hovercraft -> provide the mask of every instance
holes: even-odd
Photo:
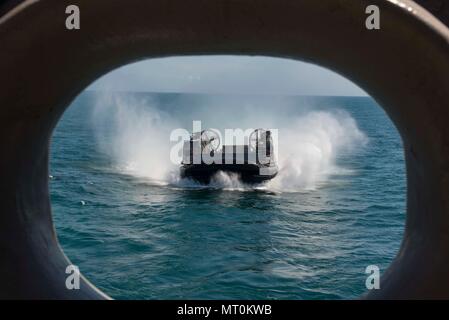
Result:
[[[247,143],[240,145],[221,145],[221,141],[219,133],[211,128],[200,132],[193,133],[188,140],[184,141],[183,150],[183,159],[181,163],[180,172],[181,178],[189,178],[203,184],[209,184],[215,175],[220,171],[225,173],[236,174],[242,182],[251,184],[260,183],[267,181],[275,177],[279,171],[273,151],[273,141],[271,131],[263,129],[256,129],[249,136]]]

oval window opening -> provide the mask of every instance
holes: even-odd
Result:
[[[66,254],[87,278],[113,298],[122,299],[344,299],[357,297],[376,284],[376,266],[382,275],[396,254],[403,235],[405,216],[405,169],[402,142],[396,128],[375,101],[353,83],[326,69],[297,61],[266,57],[224,56],[154,58],[125,66],[102,77],[81,93],[64,114],[54,133],[51,147],[50,182],[53,215],[59,240]],[[198,144],[201,158],[198,164],[194,161]]]

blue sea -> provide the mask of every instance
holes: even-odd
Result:
[[[383,273],[398,251],[404,230],[405,210],[405,169],[402,142],[396,129],[382,109],[369,97],[266,96],[107,92],[85,91],[69,107],[55,129],[51,145],[50,186],[53,215],[59,242],[69,258],[91,282],[115,299],[349,299],[365,293],[366,266],[377,265]],[[278,129],[279,176],[266,184],[252,186],[241,183],[237,177],[220,173],[209,187],[179,178],[177,162],[171,160],[170,153],[176,142],[169,137],[175,128],[183,128],[191,132],[193,120],[201,120],[203,128],[251,128],[266,127]]]

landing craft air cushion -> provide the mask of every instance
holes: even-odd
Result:
[[[273,144],[271,130],[258,129],[254,130],[249,137],[247,144],[241,145],[225,145],[221,146],[219,135],[214,130],[208,129],[194,133],[190,136],[190,140],[184,142],[183,149],[183,159],[181,165],[180,172],[181,178],[189,178],[203,184],[209,184],[215,175],[220,171],[226,173],[237,174],[239,178],[242,182],[254,184],[263,182],[274,178],[278,172],[278,168],[273,151]]]

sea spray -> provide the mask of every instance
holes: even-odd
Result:
[[[364,146],[367,142],[367,138],[363,132],[359,130],[355,121],[348,113],[341,110],[333,111],[311,111],[297,118],[292,119],[285,127],[279,129],[279,157],[278,161],[279,171],[278,176],[267,184],[268,188],[280,191],[298,191],[304,189],[313,189],[328,178],[329,174],[335,173],[339,171],[336,161],[339,154],[354,152],[357,146]]]
[[[97,144],[102,152],[110,156],[116,168],[124,173],[144,178],[157,182],[167,182],[173,175],[173,170],[177,169],[175,165],[170,162],[168,157],[170,149],[169,138],[170,131],[178,126],[174,118],[154,107],[155,103],[150,97],[143,97],[129,96],[118,94],[99,94],[92,115],[92,120],[97,138]]]
[[[207,119],[206,124],[215,125],[213,115],[219,117],[218,121],[233,124],[233,128],[244,128],[249,125],[254,128],[263,127],[279,129],[279,143],[277,156],[279,171],[277,177],[262,186],[265,190],[280,192],[293,192],[316,188],[332,174],[341,171],[337,161],[340,154],[355,152],[358,146],[364,146],[367,141],[365,134],[359,129],[354,119],[344,110],[314,110],[308,106],[303,112],[292,117],[284,111],[289,109],[279,103],[270,106],[261,99],[251,107],[246,103],[244,108],[239,108],[237,101],[232,101],[234,108],[224,109],[227,99],[223,97],[205,99],[204,103],[193,106],[188,114],[180,112],[172,114],[167,110],[162,110],[151,96],[143,96],[116,94],[99,94],[92,115],[99,148],[110,157],[117,169],[124,173],[147,179],[149,182],[170,184],[180,187],[203,187],[192,181],[185,181],[179,178],[179,164],[175,164],[170,161],[170,149],[173,145],[169,139],[171,131],[186,124],[185,118],[194,117]],[[234,175],[219,172],[213,179],[209,187],[230,190],[243,190],[262,187],[245,185]],[[284,109],[283,114],[276,111]],[[238,115],[234,110],[241,110]]]

